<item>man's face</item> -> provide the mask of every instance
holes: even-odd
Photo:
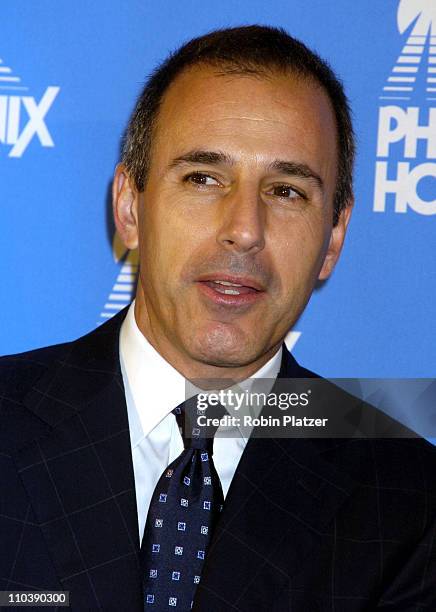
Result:
[[[139,241],[140,275],[136,312],[138,323],[155,346],[168,345],[186,360],[223,367],[239,367],[269,359],[304,308],[318,278],[327,278],[336,261],[343,240],[348,212],[332,231],[332,210],[337,168],[336,126],[330,103],[324,91],[312,82],[287,75],[277,75],[266,78],[241,75],[219,75],[213,67],[196,67],[179,76],[164,97],[153,142],[150,168],[144,193],[135,195],[133,206],[135,228],[129,246]]]

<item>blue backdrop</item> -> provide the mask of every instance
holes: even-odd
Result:
[[[99,324],[129,302],[135,274],[134,255],[124,261],[110,218],[107,193],[119,152],[120,139],[140,87],[155,64],[185,40],[214,28],[255,22],[283,26],[326,58],[343,79],[353,108],[358,142],[355,209],[342,257],[333,277],[314,296],[287,342],[300,362],[328,377],[433,377],[436,371],[435,322],[436,259],[436,0],[335,1],[307,0],[251,0],[245,4],[235,0],[167,1],[133,0],[123,3],[98,0],[87,2],[6,0],[0,6],[0,55],[1,299],[2,307],[0,353],[5,354],[75,338]]]

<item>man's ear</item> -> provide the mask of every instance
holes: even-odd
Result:
[[[321,270],[318,277],[318,280],[326,280],[331,274],[339,258],[343,245],[348,224],[350,219],[354,201],[350,201],[347,205],[341,212],[337,224],[333,227],[327,251]]]
[[[137,248],[138,244],[138,199],[139,195],[132,178],[130,177],[123,164],[118,164],[116,168],[112,187],[113,213],[115,225],[118,233],[125,246],[131,250]]]

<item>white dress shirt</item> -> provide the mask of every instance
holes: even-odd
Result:
[[[120,336],[120,361],[126,397],[136,493],[139,535],[141,541],[151,499],[156,485],[165,468],[183,452],[183,441],[174,415],[171,411],[186,399],[186,379],[168,362],[160,355],[139,330],[135,319],[133,302],[121,327]],[[230,437],[216,437],[214,441],[214,463],[221,481],[224,497],[226,495],[237,466],[247,442],[247,431],[242,432],[233,427]],[[251,378],[275,379],[280,369],[282,347],[272,358],[249,379],[237,386],[243,389],[249,389]],[[192,386],[192,395],[201,390]],[[221,426],[220,430],[230,428]]]

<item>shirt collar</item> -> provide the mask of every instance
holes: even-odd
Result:
[[[135,319],[134,308],[135,301],[133,301],[122,324],[120,332],[120,363],[126,392],[129,421],[131,428],[132,446],[136,445],[141,439],[149,434],[172,410],[186,399],[187,386],[185,377],[178,372],[169,362],[164,359],[145,337],[139,329]],[[261,378],[270,379],[275,379],[279,371],[282,357],[282,346],[278,352],[265,364],[248,379],[237,383],[240,389],[249,389],[252,383],[251,379]],[[190,394],[193,395],[199,391],[192,384]]]

